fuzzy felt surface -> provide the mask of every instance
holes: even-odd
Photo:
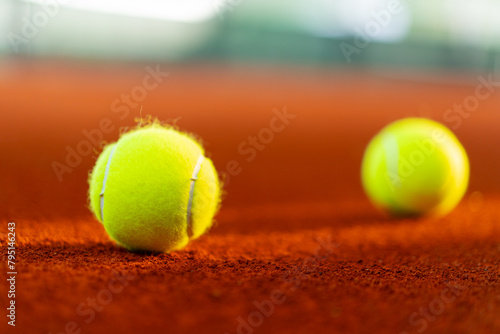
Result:
[[[128,249],[135,250],[164,252],[182,248],[189,242],[191,233],[193,238],[198,237],[210,227],[219,203],[220,193],[217,175],[210,159],[205,159],[194,185],[193,201],[191,213],[191,226],[187,225],[188,203],[190,194],[191,180],[198,158],[205,154],[201,146],[189,136],[170,127],[163,127],[157,123],[147,127],[133,130],[123,135],[118,142],[107,146],[99,158],[89,179],[89,191],[90,205],[95,215],[103,224],[110,237]],[[109,166],[104,195],[103,210],[103,217],[101,217],[100,195],[108,160]],[[114,147],[114,151],[110,161],[110,153]]]

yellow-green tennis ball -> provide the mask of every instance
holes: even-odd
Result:
[[[97,218],[104,226],[109,236],[119,244],[132,251],[145,251],[166,252],[182,248],[192,239],[199,237],[211,226],[220,202],[220,186],[217,173],[210,159],[206,158],[204,151],[200,144],[186,134],[158,124],[154,124],[125,133],[117,142],[106,146],[98,159],[89,179],[89,197],[90,207]]]
[[[468,186],[469,174],[469,163],[465,150],[453,133],[443,125],[432,120],[421,118],[406,118],[390,124],[380,131],[371,141],[366,149],[362,164],[362,183],[366,193],[375,206],[395,216],[418,216],[423,215],[442,216],[453,210],[463,196]]]

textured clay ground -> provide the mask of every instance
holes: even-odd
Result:
[[[0,280],[1,333],[344,333],[500,333],[500,152],[498,129],[500,122],[500,94],[495,92],[458,126],[455,131],[469,153],[472,171],[469,191],[457,209],[443,219],[389,220],[373,209],[363,194],[358,175],[364,146],[376,131],[392,120],[408,116],[427,116],[443,122],[443,112],[475,92],[476,81],[461,85],[411,83],[361,71],[353,73],[330,69],[281,69],[210,66],[159,66],[171,74],[126,114],[113,112],[111,103],[143,82],[146,64],[134,66],[8,62],[0,64],[0,90],[2,98],[0,190],[2,277],[6,275],[6,240],[8,220],[16,222],[17,239],[16,328],[7,326],[7,280]],[[88,154],[58,180],[52,166],[54,161],[64,163],[68,146],[75,149],[85,138],[82,131],[96,129],[103,118],[110,119],[114,130],[103,134],[105,141],[117,140],[120,126],[133,126],[141,105],[144,112],[164,119],[176,119],[179,126],[201,135],[220,172],[228,171],[227,163],[235,159],[240,165],[239,174],[227,179],[225,202],[210,232],[181,251],[159,255],[130,253],[115,246],[86,208],[86,177],[95,160],[97,153]],[[253,156],[238,152],[238,146],[249,149],[249,136],[257,136],[285,106],[295,117]]]

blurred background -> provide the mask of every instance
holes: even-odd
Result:
[[[202,137],[227,185],[226,206],[344,200],[363,196],[359,180],[359,166],[366,143],[384,125],[400,117],[425,116],[443,122],[455,131],[468,151],[472,162],[471,191],[483,193],[500,189],[499,178],[477,178],[477,175],[491,175],[500,168],[497,128],[499,123],[500,39],[500,0],[308,0],[142,0],[0,0],[0,133],[3,164],[1,176],[1,204],[8,216],[89,215],[86,206],[86,179],[100,150],[99,145],[86,146],[87,134],[97,129],[96,140],[115,141],[124,127],[132,127],[141,116],[148,115],[172,122]],[[285,130],[252,146],[251,137],[258,137],[276,115],[276,110],[286,110],[296,116]],[[487,98],[479,100],[474,98],[478,85]],[[454,107],[469,102],[466,112]],[[103,119],[109,128],[100,129]]]
[[[469,1],[465,0],[405,0],[275,0],[271,1],[251,0],[140,0],[1,0],[0,7],[0,51],[4,56],[30,57],[57,57],[77,59],[144,61],[172,61],[181,62],[194,61],[282,63],[295,63],[313,65],[392,66],[438,68],[465,68],[491,70],[498,59],[500,27],[500,1],[494,0]],[[371,46],[362,52],[352,39],[362,34]],[[343,41],[359,49],[348,58],[341,46]]]

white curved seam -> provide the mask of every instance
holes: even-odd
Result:
[[[194,190],[195,183],[198,178],[198,175],[201,169],[203,163],[206,158],[202,155],[198,158],[198,160],[193,171],[191,179],[189,197],[187,209],[187,228],[188,236],[191,237],[192,233],[192,212],[191,214],[192,209]]]
[[[385,134],[382,139],[382,143],[384,150],[386,161],[386,165],[392,189],[399,188],[401,187],[402,180],[399,171],[399,158],[400,154],[399,145],[397,140],[395,136],[391,134]]]
[[[104,175],[102,189],[100,195],[100,207],[101,221],[103,224],[104,220],[103,212],[104,210],[104,195],[106,187],[107,180],[109,173],[110,166],[113,155],[116,148],[116,144],[112,149],[108,158]]]

